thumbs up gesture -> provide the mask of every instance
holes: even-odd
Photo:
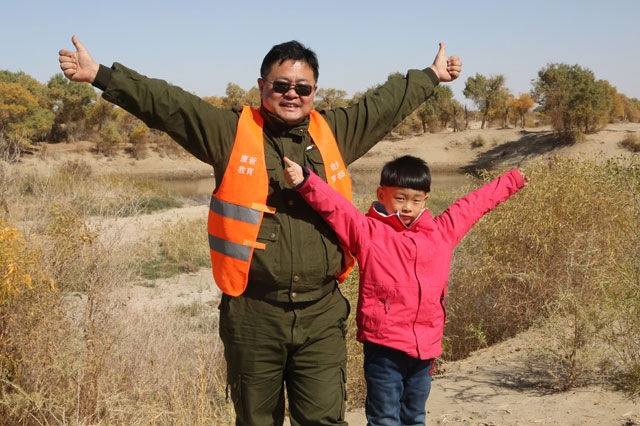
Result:
[[[74,51],[63,49],[59,50],[59,57],[60,67],[65,76],[70,80],[76,82],[84,82],[93,83],[98,72],[99,64],[93,60],[88,50],[80,42],[78,38],[74,35],[71,40],[76,50]]]
[[[447,57],[445,54],[445,47],[443,43],[439,43],[439,49],[433,63],[430,67],[436,74],[441,82],[449,82],[455,80],[461,74],[462,64],[458,56]]]
[[[304,175],[302,169],[300,165],[292,161],[289,158],[285,157],[283,158],[285,166],[284,173],[284,178],[288,185],[293,188],[300,184],[304,181]]]

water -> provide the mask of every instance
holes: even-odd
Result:
[[[162,180],[162,184],[166,186],[173,192],[180,196],[195,199],[201,199],[206,203],[214,188],[215,180],[213,176],[201,178],[174,178]],[[449,172],[434,172],[432,175],[432,191],[447,191],[451,190],[455,191],[459,189],[468,187],[474,183],[471,179],[464,175],[459,173]],[[364,182],[357,184],[360,179],[354,175],[354,193],[358,193],[364,196],[368,195],[375,196],[375,191],[377,187],[377,177],[373,177]]]
[[[197,198],[205,196],[210,196],[214,188],[215,180],[213,176],[209,177],[203,178],[174,178],[163,180],[162,184],[169,188],[173,192],[180,196],[191,198]]]

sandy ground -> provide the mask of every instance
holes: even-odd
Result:
[[[640,425],[640,401],[630,399],[622,393],[600,386],[583,387],[565,392],[550,392],[536,386],[538,379],[535,369],[530,368],[530,350],[536,341],[535,332],[527,332],[510,340],[478,352],[463,360],[442,365],[442,374],[434,377],[431,394],[427,404],[428,424],[468,425]],[[426,158],[432,169],[434,186],[445,183],[453,176],[458,179],[470,167],[491,165],[501,167],[524,165],[531,160],[551,155],[609,158],[633,155],[617,145],[628,132],[640,135],[640,124],[616,124],[576,145],[549,150],[549,129],[474,129],[456,133],[438,133],[397,140],[385,140],[348,168],[353,176],[355,195],[370,196],[381,164],[399,154],[408,153]],[[80,158],[91,163],[95,172],[138,174],[168,178],[202,178],[210,175],[211,167],[190,157],[172,158],[153,156],[139,162],[123,156],[109,159],[93,156],[76,144],[59,144],[47,148],[45,159],[24,158],[19,167],[44,172],[69,159]],[[198,273],[161,281],[152,290],[137,286],[138,297],[146,297],[156,305],[177,303],[178,299],[194,297],[215,306],[218,295],[215,289],[211,293],[211,271],[204,269]],[[110,225],[128,235],[145,235],[154,232],[161,224],[182,218],[206,216],[207,206],[201,205],[165,211],[157,214],[113,221]],[[366,425],[363,411],[348,412],[347,419],[352,426]],[[472,143],[480,134],[485,141],[484,146],[473,148]]]

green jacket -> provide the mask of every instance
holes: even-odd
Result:
[[[254,251],[246,294],[280,302],[300,302],[316,300],[332,289],[335,275],[341,268],[342,256],[335,233],[301,197],[296,191],[289,189],[283,178],[283,155],[307,167],[326,180],[320,154],[313,144],[307,131],[308,119],[292,128],[263,109],[266,160],[270,182],[268,205],[277,208],[276,215],[264,215],[258,239],[266,244],[266,249]],[[103,91],[103,97],[131,113],[146,123],[149,127],[165,131],[191,154],[213,167],[216,183],[221,181],[233,145],[239,114],[238,110],[217,108],[198,97],[162,80],[148,78],[115,62],[111,68],[101,66],[94,85]],[[346,165],[350,164],[363,155],[430,96],[439,80],[432,69],[410,70],[405,78],[391,78],[374,92],[364,97],[355,105],[321,112],[332,129]]]

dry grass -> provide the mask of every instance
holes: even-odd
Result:
[[[216,328],[217,312],[209,303],[175,296],[171,302],[140,303],[140,291],[153,292],[161,279],[141,276],[141,265],[152,259],[157,270],[171,263],[191,272],[208,261],[203,220],[180,222],[163,227],[157,235],[136,243],[113,231],[106,235],[95,219],[137,214],[147,208],[139,199],[166,199],[166,191],[153,185],[115,177],[98,177],[83,163],[66,164],[49,177],[22,175],[13,169],[0,168],[0,198],[5,199],[5,228],[23,232],[3,239],[4,253],[18,253],[27,274],[44,278],[15,298],[0,293],[0,417],[14,424],[150,424],[165,425],[219,424],[232,421],[231,405],[225,400],[224,362]],[[548,335],[548,346],[540,347],[540,359],[547,363],[557,389],[576,386],[594,378],[613,380],[632,393],[640,390],[640,261],[637,248],[640,243],[640,166],[636,160],[600,162],[554,159],[525,168],[533,182],[522,192],[484,218],[465,239],[456,252],[450,284],[445,359],[457,359],[482,346],[490,345],[534,325]],[[351,314],[348,325],[348,407],[362,407],[364,394],[361,345],[355,341],[355,315]],[[439,213],[455,198],[453,194],[434,192],[429,202],[432,212]],[[358,277],[356,272],[341,287],[355,310]],[[369,195],[355,202],[364,212],[370,200]],[[52,291],[48,278],[56,283],[60,291]],[[21,240],[18,250],[8,243]]]
[[[211,307],[193,303],[163,306],[159,309],[140,308],[132,294],[131,283],[137,281],[141,251],[134,245],[123,244],[118,234],[102,235],[91,214],[116,216],[144,211],[144,207],[133,200],[166,196],[164,190],[157,191],[148,184],[112,177],[96,177],[84,166],[67,164],[50,177],[22,176],[3,169],[3,184],[0,193],[7,201],[6,219],[23,230],[19,237],[3,238],[2,247],[23,261],[24,276],[34,276],[34,259],[39,259],[36,272],[56,283],[59,292],[42,285],[22,285],[24,290],[13,298],[1,293],[0,308],[0,417],[13,424],[132,424],[185,425],[218,423],[230,420],[230,405],[225,402],[225,377],[221,345],[215,331],[216,320]],[[192,230],[203,223],[181,223],[178,229],[164,230],[163,237],[167,258],[177,263],[202,262],[197,259],[189,259],[188,250],[193,250]],[[0,256],[2,270],[19,264],[4,256]],[[6,244],[18,238],[25,250],[18,251]],[[196,251],[202,251],[206,238]]]
[[[462,357],[474,350],[503,340],[533,325],[542,325],[548,331],[549,347],[546,353],[550,365],[559,365],[556,385],[562,389],[588,381],[593,366],[612,369],[598,372],[611,377],[615,371],[626,371],[630,381],[637,381],[640,320],[640,260],[637,248],[640,241],[640,166],[638,159],[599,161],[552,158],[547,162],[532,163],[525,170],[532,182],[528,187],[485,217],[467,236],[456,254],[450,286],[450,305],[447,329],[446,356],[451,359]]]

